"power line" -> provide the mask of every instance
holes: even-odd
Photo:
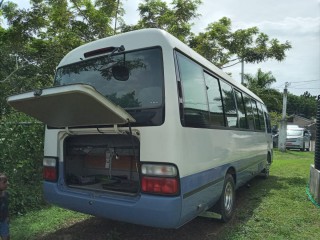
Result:
[[[299,83],[304,84],[306,82],[312,82],[319,81],[320,83],[320,79],[316,79],[318,80],[311,80],[299,81],[289,82],[290,84],[293,83],[294,84]],[[279,84],[281,85],[274,86],[274,88],[281,88],[286,84]],[[319,89],[317,88],[312,88],[315,89]],[[300,85],[296,85],[294,86],[298,86]],[[291,86],[290,88],[292,88]]]
[[[281,88],[286,84],[282,84],[280,85],[274,86],[274,88]]]
[[[317,80],[311,80],[301,81],[289,82],[292,83],[302,83],[307,82],[320,81],[320,79],[315,79]]]
[[[313,86],[309,86],[309,85],[306,86],[306,84],[301,84],[297,85],[292,86],[294,87],[308,87],[313,88]],[[315,87],[315,86],[314,85],[314,87]]]
[[[320,89],[320,88],[311,88],[313,87],[307,88],[301,88],[289,87],[292,89]]]

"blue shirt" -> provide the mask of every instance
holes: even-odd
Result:
[[[1,195],[3,196],[0,196],[0,222],[3,222],[8,218],[9,214],[9,205],[8,194],[7,192],[3,192],[5,193]]]

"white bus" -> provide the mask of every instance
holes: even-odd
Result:
[[[110,219],[155,227],[170,228],[177,228],[215,206],[220,214],[223,222],[232,219],[235,205],[235,189],[262,172],[267,177],[272,159],[272,140],[268,112],[261,99],[167,32],[156,29],[146,29],[117,35],[92,42],[76,48],[65,56],[57,67],[53,88],[38,90],[10,97],[8,101],[13,107],[34,117],[46,124],[43,168],[44,166],[44,195],[49,202],[64,208]]]

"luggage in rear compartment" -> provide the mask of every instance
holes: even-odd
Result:
[[[138,170],[139,158],[139,139],[130,135],[107,134],[105,135],[91,135],[69,136],[65,141],[65,154],[64,158],[65,164],[65,178],[66,184],[70,187],[98,191],[109,191],[121,193],[137,193],[139,190],[139,174]]]

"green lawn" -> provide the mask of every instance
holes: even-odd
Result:
[[[232,240],[239,239],[278,239],[320,239],[320,208],[312,203],[308,198],[306,191],[306,187],[309,180],[309,174],[310,166],[314,161],[314,153],[309,152],[289,151],[285,153],[275,151],[273,164],[271,168],[270,178],[266,180],[257,178],[249,182],[250,188],[243,187],[237,191],[238,200],[236,213],[234,219],[224,227],[214,239],[228,239]],[[31,212],[25,215],[12,219],[11,224],[11,235],[13,240],[26,239],[33,239],[50,232],[54,232],[58,229],[74,224],[90,217],[90,216],[69,211],[54,207],[50,207],[39,211]]]
[[[12,220],[10,224],[11,228],[11,239],[16,240],[20,240],[35,239],[35,235],[38,237],[47,233],[53,232],[61,228],[72,225],[74,223],[81,221],[90,217],[91,216],[55,207],[49,207],[42,210],[38,211],[31,212],[23,216],[18,217]]]
[[[306,192],[310,174],[310,164],[314,164],[314,153],[310,152],[288,151],[284,153],[275,150],[274,157],[274,161],[271,170],[270,178],[266,181],[252,181],[252,186],[246,191],[245,195],[246,199],[243,204],[238,210],[233,230],[224,237],[227,239],[308,239],[320,239],[320,208],[310,201]]]

